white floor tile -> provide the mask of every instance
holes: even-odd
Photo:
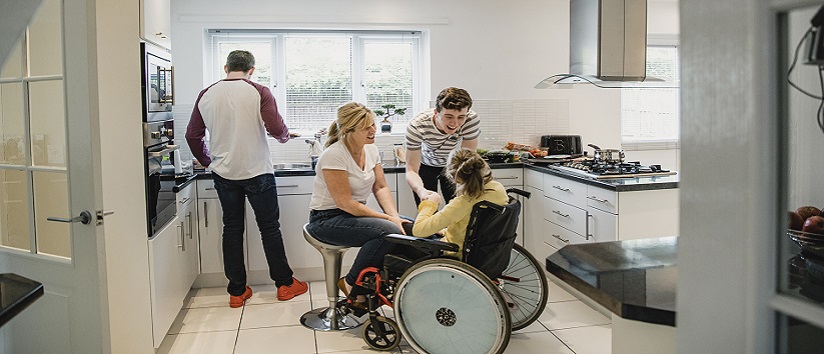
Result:
[[[186,333],[167,335],[156,354],[231,354],[235,346],[235,342],[237,335],[237,331],[233,331]]]
[[[242,354],[275,353],[304,354],[315,354],[315,347],[314,334],[312,330],[307,329],[302,326],[288,326],[284,327],[276,327],[249,329],[241,329],[238,334],[237,343],[234,354]]]
[[[539,320],[544,326],[550,330],[562,329],[585,326],[610,324],[611,320],[605,316],[589,307],[589,306],[580,301],[566,301],[560,302],[548,303],[545,310],[539,318]]]
[[[315,331],[316,340],[318,353],[345,352],[354,352],[364,350],[370,350],[369,346],[366,343],[361,336],[362,330],[362,326],[345,331],[331,332]]]
[[[535,322],[534,322],[528,326],[518,331],[514,332],[515,333],[529,333],[542,332],[546,332],[549,330],[543,326],[540,322],[536,320]]]
[[[305,313],[311,310],[310,306],[310,302],[304,301],[299,302],[283,302],[271,304],[249,305],[245,306],[242,318],[240,322],[240,328],[245,329],[266,327],[279,326],[287,326],[300,325],[300,317]]]
[[[612,334],[610,326],[588,326],[582,327],[558,330],[552,332],[559,338],[577,354],[607,354],[611,353],[611,338]]]
[[[216,331],[237,330],[239,325],[243,308],[229,308],[228,305],[225,307],[215,307],[184,309],[180,312],[169,330],[169,334]]]
[[[572,351],[560,340],[550,332],[531,333],[522,333],[514,334],[510,337],[510,341],[504,353],[511,354],[531,353],[554,354],[577,354]]]
[[[574,301],[579,300],[574,296],[565,290],[555,283],[550,281],[548,283],[550,290],[548,298],[548,302]]]
[[[209,288],[194,289],[189,293],[193,296],[188,297],[184,305],[185,308],[221,307],[228,307],[229,301],[229,295],[226,291],[225,287],[213,287]]]

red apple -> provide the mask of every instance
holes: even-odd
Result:
[[[804,232],[819,234],[824,234],[824,217],[820,216],[811,216],[805,220],[802,230]]]
[[[788,213],[788,229],[798,231],[802,229],[805,220],[796,212],[790,211]]]
[[[821,214],[821,210],[813,206],[802,206],[797,209],[796,212],[805,220],[812,216],[820,216]]]

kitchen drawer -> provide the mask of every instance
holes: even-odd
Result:
[[[208,198],[218,198],[217,193],[215,189],[213,180],[209,179],[201,179],[196,181],[197,187],[197,197],[201,199]]]
[[[506,187],[516,186],[521,188],[523,185],[523,168],[508,168],[506,169],[492,169],[492,174],[494,179],[502,184]]]
[[[618,214],[618,203],[619,193],[606,189],[589,186],[587,193],[587,204],[588,206],[614,214]]]
[[[587,243],[588,241],[582,236],[553,223],[549,223],[546,232],[546,236],[543,241],[556,249],[560,249],[568,244],[572,244]]]
[[[288,177],[276,177],[276,180],[278,195],[312,194],[314,178],[314,176],[290,176]]]
[[[529,186],[537,189],[543,191],[544,189],[544,174],[540,172],[524,168],[524,186]]]
[[[545,199],[545,207],[544,218],[549,221],[581,235],[586,235],[587,227],[587,212],[583,209],[549,198],[544,197]]]
[[[195,188],[193,184],[189,184],[184,188],[175,193],[177,205],[177,209],[180,210],[187,204],[191,202],[195,199],[196,193]]]
[[[569,180],[565,178],[556,176],[555,175],[545,174],[544,177],[544,195],[569,204],[584,208],[587,204],[587,185]]]

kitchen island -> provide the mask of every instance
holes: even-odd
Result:
[[[665,237],[567,245],[546,258],[546,270],[573,289],[609,310],[612,314],[612,354],[631,353],[675,353],[675,306],[677,275],[676,260],[677,237]]]

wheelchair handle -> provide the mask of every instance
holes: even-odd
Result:
[[[516,188],[510,188],[506,189],[506,191],[509,195],[509,193],[513,193],[524,197],[528,199],[529,199],[532,193],[527,191]]]

